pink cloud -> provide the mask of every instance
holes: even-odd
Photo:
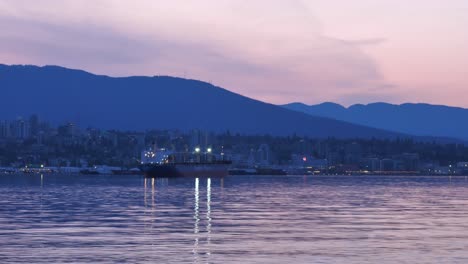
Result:
[[[324,101],[336,101],[342,103],[362,102],[386,98],[394,102],[416,100],[414,87],[425,83],[423,75],[417,76],[413,69],[398,73],[398,58],[416,61],[407,53],[399,53],[400,47],[392,34],[392,27],[382,23],[382,32],[375,31],[371,22],[368,27],[342,21],[330,30],[341,34],[332,36],[325,31],[332,23],[327,23],[339,10],[334,11],[328,2],[318,1],[313,5],[306,1],[260,0],[256,1],[234,0],[200,1],[154,1],[144,0],[133,3],[122,1],[94,0],[91,13],[89,2],[43,0],[40,5],[33,5],[28,1],[7,1],[0,3],[0,21],[6,30],[0,31],[0,60],[10,63],[57,64],[69,67],[81,68],[102,74],[119,75],[173,75],[208,81],[245,95],[275,103],[298,101],[313,103]],[[378,11],[378,5],[372,4],[369,12],[357,9],[371,2],[360,1],[355,6],[349,5],[350,15],[357,14],[361,19],[370,18],[377,19],[376,12],[382,12],[384,17],[386,4],[382,3],[382,10]],[[445,102],[458,102],[454,95],[466,82],[460,78],[461,74],[454,74],[452,79],[458,79]],[[419,61],[419,65],[437,70],[429,63]],[[441,84],[448,83],[444,79],[450,74],[441,75]],[[435,101],[434,97],[426,97],[428,101]]]

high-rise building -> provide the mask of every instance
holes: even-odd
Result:
[[[29,121],[30,131],[30,135],[33,137],[37,137],[38,134],[40,129],[39,119],[37,115],[32,115],[31,117],[30,115]]]
[[[12,125],[10,121],[0,121],[0,138],[8,138],[12,137],[12,133],[11,128]]]
[[[266,144],[262,144],[257,151],[257,158],[258,164],[262,166],[266,166],[270,165],[270,147]]]
[[[18,118],[17,120],[13,122],[11,129],[12,129],[12,136],[18,139],[26,139],[30,137],[30,131],[29,122],[22,119],[23,118]]]
[[[75,124],[71,122],[69,122],[64,125],[60,126],[57,128],[58,132],[58,135],[65,137],[73,138],[79,135],[79,130]]]
[[[398,158],[400,161],[401,159],[401,168],[399,169],[406,171],[419,171],[419,154],[415,153],[402,153]]]

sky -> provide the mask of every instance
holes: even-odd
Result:
[[[468,63],[468,1],[464,0],[278,0],[45,0],[38,1],[22,0],[0,0],[0,63],[9,64],[58,65],[113,76],[148,75],[168,75],[206,81],[243,95],[276,104],[299,102],[313,104],[329,101],[349,105],[358,103],[387,102],[393,103],[420,102],[468,107]]]

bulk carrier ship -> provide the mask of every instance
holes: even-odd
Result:
[[[193,152],[175,152],[164,149],[158,149],[154,147],[153,149],[142,153],[140,169],[146,177],[159,178],[186,177],[223,177],[228,175],[228,170],[232,162],[224,159],[224,152],[219,155],[214,155],[211,148],[207,148],[203,153],[199,147],[195,148]]]

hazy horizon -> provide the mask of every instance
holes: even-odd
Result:
[[[378,1],[363,0],[350,2],[316,0],[310,1],[236,1],[232,0],[210,1],[139,1],[137,5],[124,1],[97,0],[92,2],[44,0],[38,6],[22,0],[0,0],[0,20],[5,29],[0,33],[0,63],[12,64],[57,65],[112,76],[147,75],[166,75],[205,81],[249,97],[276,104],[302,102],[310,105],[325,102],[335,102],[347,106],[359,103],[386,102],[399,104],[409,102],[468,107],[463,95],[468,85],[468,32],[464,29],[468,24],[468,18],[464,15],[468,9],[468,2],[459,0],[449,1]]]

